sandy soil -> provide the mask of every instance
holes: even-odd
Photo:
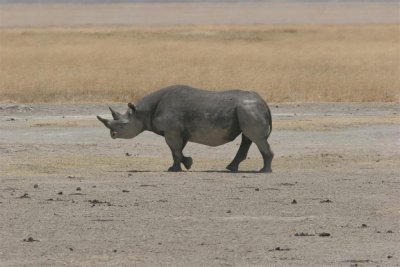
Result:
[[[224,168],[236,153],[240,139],[216,149],[190,143],[184,151],[194,159],[192,170],[180,173],[165,172],[171,163],[170,153],[162,137],[146,132],[132,140],[112,140],[107,130],[94,119],[96,114],[108,116],[106,105],[12,105],[0,104],[0,266],[400,266],[400,193],[399,105],[393,104],[272,104],[274,127],[270,143],[276,155],[272,174],[261,174],[253,172],[261,167],[261,157],[253,145],[248,159],[241,165],[241,173],[224,172]],[[122,111],[123,105],[112,105]]]

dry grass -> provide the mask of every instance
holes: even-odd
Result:
[[[379,25],[375,26],[210,26],[140,27],[30,28],[0,28],[0,102],[72,102],[129,101],[136,100],[151,91],[173,84],[184,84],[217,90],[236,88],[255,90],[270,102],[314,101],[399,101],[400,91],[400,31],[398,25]]]

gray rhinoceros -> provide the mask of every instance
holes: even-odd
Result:
[[[265,101],[255,92],[235,90],[216,92],[198,89],[180,85],[176,85],[161,89],[146,96],[135,105],[129,103],[127,112],[123,115],[110,108],[114,120],[109,120],[96,116],[109,129],[112,138],[132,138],[144,131],[151,131],[164,137],[172,152],[173,164],[167,171],[181,171],[181,163],[189,170],[193,162],[191,157],[183,156],[183,150],[188,141],[211,146],[218,146],[234,140],[242,132],[242,141],[236,156],[226,168],[231,171],[236,172],[240,163],[246,158],[250,146],[253,141],[262,154],[264,165],[260,172],[272,172],[271,165],[273,154],[267,141],[272,129],[272,123],[271,112]]]

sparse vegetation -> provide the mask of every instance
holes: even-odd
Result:
[[[270,102],[339,101],[399,101],[400,91],[400,50],[399,41],[400,31],[398,25],[378,25],[374,26],[186,26],[164,27],[96,27],[56,28],[0,28],[0,102],[67,102],[134,101],[153,90],[173,84],[184,84],[217,90],[236,88],[255,90]]]

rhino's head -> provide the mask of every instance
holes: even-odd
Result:
[[[127,139],[132,138],[136,136],[143,131],[143,125],[142,121],[137,118],[136,113],[136,109],[133,104],[129,103],[128,105],[128,109],[125,114],[120,114],[119,112],[115,111],[110,107],[109,108],[112,114],[113,120],[108,120],[97,116],[98,120],[100,120],[106,127],[110,129],[110,134],[113,139],[118,138],[122,138]]]

